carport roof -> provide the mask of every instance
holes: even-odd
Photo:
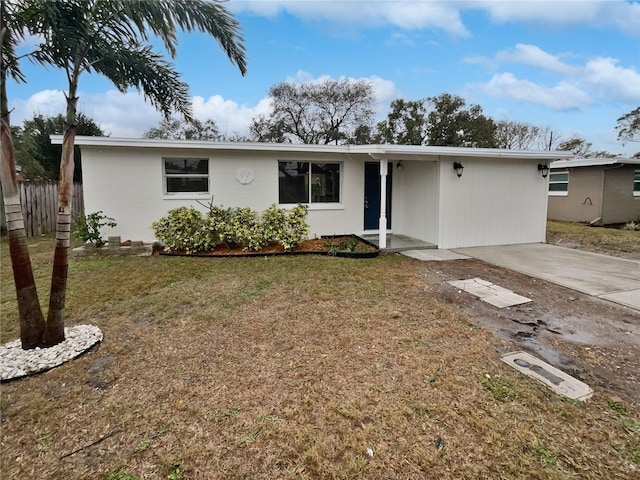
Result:
[[[220,142],[189,140],[182,140],[112,137],[77,136],[74,144],[81,147],[148,148],[166,148],[186,150],[264,151],[268,151],[296,153],[330,153],[367,155],[376,160],[435,160],[441,156],[475,158],[533,159],[547,162],[574,157],[571,153],[562,151],[515,150],[463,147],[428,146],[406,145],[322,145],[271,143],[255,142]],[[59,135],[51,135],[51,143],[57,145],[62,144],[63,137]]]

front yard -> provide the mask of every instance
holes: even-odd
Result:
[[[582,479],[637,478],[640,471],[640,407],[635,399],[613,384],[600,386],[587,371],[582,378],[596,389],[593,398],[584,404],[566,400],[500,362],[499,355],[521,347],[493,333],[473,318],[474,303],[458,304],[455,289],[447,290],[445,264],[424,263],[399,255],[384,255],[376,259],[357,260],[316,256],[251,258],[109,257],[74,259],[70,265],[67,324],[96,323],[104,333],[104,342],[83,356],[51,371],[1,385],[2,437],[0,455],[3,478],[87,479],[180,478],[184,479],[427,478]],[[18,337],[18,318],[7,244],[1,242],[1,343]],[[49,237],[29,241],[42,304],[46,306],[53,240]],[[484,269],[478,262],[464,261],[454,268]],[[539,284],[520,276],[516,280],[535,289]],[[484,315],[499,315],[484,306]],[[493,268],[488,275],[503,275]]]

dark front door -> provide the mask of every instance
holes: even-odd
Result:
[[[379,230],[380,205],[381,185],[380,168],[380,164],[376,162],[365,162],[365,186],[364,190],[365,194],[364,203],[364,230]],[[386,207],[387,229],[391,229],[391,203],[392,167],[393,163],[390,161],[386,181]]]

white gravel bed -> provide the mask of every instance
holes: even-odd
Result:
[[[0,381],[10,380],[47,370],[60,365],[82,354],[103,339],[103,333],[97,326],[89,325],[78,325],[71,327],[65,328],[65,340],[57,345],[52,347],[23,350],[19,339],[0,346]]]

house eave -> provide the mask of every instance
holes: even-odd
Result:
[[[266,143],[262,142],[221,142],[186,140],[110,137],[77,136],[74,143],[80,147],[137,148],[195,150],[284,152],[293,153],[315,153],[356,155],[361,154],[377,160],[401,160],[436,161],[441,157],[483,158],[530,159],[548,162],[563,159],[569,159],[575,157],[571,153],[558,151],[514,150],[461,147],[451,147],[404,145],[333,145]],[[63,137],[59,135],[50,135],[52,144],[57,145],[62,144]]]
[[[634,158],[623,158],[617,157],[615,158],[579,158],[555,161],[550,166],[551,169],[562,169],[582,167],[610,167],[618,165],[640,165],[640,159]]]

